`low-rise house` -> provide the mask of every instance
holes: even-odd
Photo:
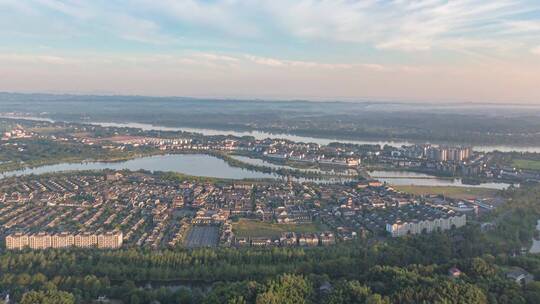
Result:
[[[318,236],[315,234],[311,233],[307,233],[305,234],[301,234],[299,238],[298,237],[298,242],[300,246],[318,246],[319,242]]]
[[[283,246],[296,246],[297,244],[297,237],[295,232],[284,232],[281,237],[280,240],[280,244]]]
[[[321,245],[326,246],[335,244],[336,241],[335,236],[332,232],[322,232],[319,237]]]
[[[523,285],[524,285],[533,281],[534,280],[534,276],[529,273],[525,270],[519,267],[513,267],[513,268],[509,270],[505,273],[506,277],[507,278],[513,281],[518,284]]]
[[[452,278],[456,278],[461,276],[462,274],[461,269],[460,271],[457,267],[453,267],[448,270],[448,275]]]

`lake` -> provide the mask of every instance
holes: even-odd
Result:
[[[171,154],[143,157],[120,162],[97,162],[63,163],[0,173],[0,178],[33,174],[39,174],[81,170],[101,170],[105,169],[120,170],[127,169],[133,171],[141,170],[156,171],[170,171],[195,176],[231,179],[258,179],[269,178],[276,179],[283,178],[275,174],[264,173],[231,166],[223,160],[210,155],[200,154]],[[463,184],[460,179],[442,179],[429,174],[401,171],[371,171],[370,176],[393,185],[449,186],[474,187],[497,189],[505,189],[510,184],[502,183],[483,183],[479,185]],[[239,156],[235,156],[236,159],[258,165],[271,165],[275,168],[288,167],[269,163],[263,160]],[[352,180],[346,177],[342,178],[336,177],[319,180],[316,182],[342,182]],[[293,179],[300,182],[309,181],[304,178]]]
[[[85,170],[101,170],[106,169],[121,170],[126,169],[134,171],[140,170],[157,171],[171,171],[189,175],[231,179],[249,179],[276,178],[277,176],[260,172],[252,171],[245,169],[231,166],[221,159],[212,156],[200,154],[172,154],[170,155],[162,155],[143,157],[121,162],[93,162],[71,163],[64,163],[20,170],[0,173],[0,177],[21,176],[21,175],[50,173],[66,171]]]
[[[340,170],[336,168],[328,168],[328,170],[321,169],[317,168],[298,168],[291,166],[278,164],[265,160],[266,159],[253,158],[245,156],[235,155],[230,156],[235,159],[252,165],[269,167],[277,169],[286,169],[297,170],[301,172],[310,173],[318,173],[335,175],[339,175],[347,177],[355,176],[359,175],[357,171],[353,169],[345,169]]]
[[[453,186],[458,187],[481,188],[497,189],[498,190],[506,189],[511,184],[505,183],[493,183],[495,182],[483,183],[476,185],[464,184],[461,179],[446,179],[427,174],[405,171],[382,171],[377,170],[369,172],[370,176],[381,181],[383,181],[391,185],[400,185],[402,186],[406,185],[429,186]]]
[[[0,178],[33,174],[39,174],[83,170],[102,170],[106,169],[119,170],[127,169],[133,171],[141,170],[154,171],[170,171],[194,176],[230,179],[283,179],[284,177],[275,174],[259,172],[237,167],[230,166],[226,161],[206,154],[169,154],[144,157],[118,162],[94,162],[64,163],[37,167],[0,173]],[[335,177],[315,180],[316,179],[296,178],[292,177],[293,180],[300,182],[334,183],[350,181],[352,179]]]

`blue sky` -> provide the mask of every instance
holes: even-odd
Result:
[[[23,0],[0,0],[0,91],[100,93],[258,98],[370,99],[540,103],[540,2],[536,0],[416,0],[294,0],[135,0],[131,1]]]

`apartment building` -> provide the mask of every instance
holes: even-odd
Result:
[[[458,228],[466,225],[466,215],[464,214],[454,213],[456,214],[449,214],[438,217],[423,217],[411,220],[397,220],[386,225],[386,230],[394,237],[399,237],[411,234],[429,233],[438,229],[441,230],[448,230],[452,228]]]
[[[107,233],[98,235],[97,240],[97,247],[101,249],[116,249],[121,247],[123,242],[123,237],[122,232],[105,232]]]
[[[96,247],[102,249],[116,249],[121,247],[123,243],[123,234],[119,231],[115,231],[113,232],[107,232],[103,234],[97,234],[86,232],[75,235],[67,233],[63,233],[51,235],[44,232],[40,232],[36,234],[30,234],[16,233],[6,236],[6,248],[12,250],[20,250],[27,247],[33,249],[64,248],[74,247],[83,248],[92,248]]]

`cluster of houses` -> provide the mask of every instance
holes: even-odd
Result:
[[[326,231],[321,233],[306,233],[284,232],[279,238],[265,237],[254,237],[236,238],[236,245],[242,247],[242,246],[263,247],[269,247],[278,246],[285,247],[302,246],[306,247],[323,246],[328,246],[336,243],[336,236],[331,232]]]
[[[35,135],[31,132],[26,130],[20,126],[18,126],[10,131],[8,131],[4,132],[1,138],[2,141],[6,141],[12,139],[16,139],[31,138]]]
[[[0,234],[7,236],[20,231],[28,235],[42,232],[52,237],[63,232],[74,236],[89,234],[100,235],[117,228],[122,234],[122,245],[155,248],[182,244],[189,235],[191,226],[214,225],[219,227],[221,243],[226,245],[259,244],[275,244],[277,239],[239,238],[233,234],[234,221],[240,217],[275,224],[301,225],[316,222],[325,224],[332,233],[328,235],[319,233],[295,235],[296,243],[302,246],[332,243],[326,239],[350,240],[369,231],[376,234],[386,232],[393,236],[400,236],[464,226],[467,218],[461,210],[465,210],[466,206],[457,205],[452,208],[435,206],[421,201],[417,197],[398,192],[378,181],[371,181],[343,184],[322,184],[279,181],[255,184],[250,182],[220,183],[189,181],[177,182],[162,179],[154,174],[134,172],[130,173],[110,172],[99,174],[92,173],[62,174],[45,178],[35,176],[4,178],[0,185]]]

